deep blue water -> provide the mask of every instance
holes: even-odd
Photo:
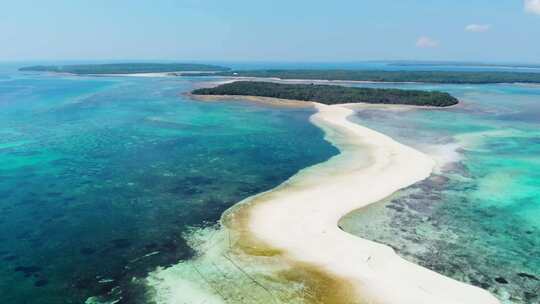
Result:
[[[16,73],[8,66],[0,76],[0,261],[0,303],[83,303],[87,297],[111,293],[122,293],[124,304],[140,301],[143,290],[132,281],[132,277],[143,277],[157,266],[166,266],[191,257],[192,251],[181,236],[190,227],[202,227],[215,224],[224,210],[244,198],[276,186],[302,168],[323,161],[338,151],[324,141],[322,132],[307,121],[313,110],[305,109],[277,109],[242,103],[207,103],[191,101],[181,94],[197,84],[197,80],[172,78],[150,79],[60,76]]]

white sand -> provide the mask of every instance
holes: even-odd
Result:
[[[87,74],[90,76],[95,76],[114,77],[144,77],[148,78],[163,77],[173,77],[175,72],[161,72],[157,73],[139,73],[119,74]]]
[[[381,200],[398,190],[428,177],[437,163],[422,153],[399,143],[384,135],[346,120],[353,112],[350,105],[327,106],[314,103],[318,112],[312,116],[312,122],[324,130],[328,140],[340,149],[340,154],[323,163],[304,169],[277,188],[249,198],[234,207],[229,215],[234,219],[238,213],[238,221],[231,221],[231,226],[223,227],[210,237],[200,237],[209,245],[191,247],[198,248],[198,258],[164,269],[158,269],[147,278],[148,286],[153,290],[156,303],[178,304],[183,303],[304,303],[303,298],[295,298],[296,290],[301,290],[303,286],[292,286],[292,281],[281,281],[274,275],[292,266],[293,273],[296,265],[308,266],[324,272],[326,276],[346,285],[344,297],[332,298],[332,303],[356,304],[363,303],[434,304],[466,303],[483,304],[500,303],[486,291],[451,279],[402,259],[389,247],[345,233],[337,227],[339,220],[351,211]],[[262,249],[277,249],[284,255],[270,256],[253,256],[251,260],[248,252],[235,250],[234,229],[246,232],[238,235],[247,237],[248,246],[255,246],[262,241]],[[224,256],[228,256],[250,272],[250,276],[236,270]],[[269,291],[260,289],[250,281],[253,276],[273,293],[269,299]],[[350,295],[350,284],[354,295]],[[232,243],[229,232],[233,234]],[[301,280],[293,284],[302,284]],[[334,286],[341,293],[339,286]]]
[[[216,73],[220,71],[178,71],[176,72],[161,72],[139,73],[133,73],[105,74],[86,74],[89,76],[95,76],[118,77],[142,77],[151,78],[170,77],[185,76],[189,76],[190,74],[203,73]]]
[[[340,154],[323,163],[303,170],[282,185],[275,189],[257,196],[257,203],[251,206],[248,228],[254,236],[273,247],[283,250],[291,260],[310,263],[333,275],[352,282],[358,294],[358,303],[442,304],[459,303],[499,303],[497,299],[484,290],[456,281],[402,259],[389,247],[348,234],[336,227],[340,218],[351,211],[378,201],[401,189],[426,178],[431,174],[435,162],[420,152],[401,144],[382,134],[348,121],[347,117],[354,112],[342,106],[328,106],[317,104],[318,113],[312,116],[312,121],[324,130],[328,139],[341,150]]]
[[[274,106],[280,108],[312,108],[314,103],[307,101],[295,100],[287,99],[283,99],[268,97],[251,96],[237,95],[199,95],[187,94],[191,98],[200,101],[208,101],[223,102],[224,100],[231,101],[239,101],[255,103],[265,105]]]

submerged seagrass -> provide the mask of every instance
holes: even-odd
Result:
[[[138,281],[157,266],[166,266],[192,259],[194,252],[183,235],[193,227],[201,228],[214,225],[224,210],[244,198],[275,187],[300,169],[325,160],[337,151],[323,140],[322,132],[308,122],[312,109],[278,109],[245,104],[195,102],[178,93],[192,90],[192,83],[181,78],[81,77],[12,72],[3,73],[0,68],[0,303],[23,303],[31,297],[37,303],[83,303],[92,295],[111,303],[121,297],[125,303],[144,303],[144,288]]]
[[[414,84],[406,87],[438,89],[447,91],[463,100],[463,106],[435,110],[393,111],[386,108],[362,110],[355,119],[369,127],[389,135],[399,141],[423,151],[436,158],[442,166],[430,179],[409,188],[386,200],[350,214],[340,222],[343,229],[358,236],[389,245],[406,259],[450,277],[489,290],[504,303],[527,304],[540,303],[540,258],[540,231],[540,105],[538,101],[540,87],[531,85],[479,85],[471,86]]]

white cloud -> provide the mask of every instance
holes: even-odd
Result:
[[[420,36],[422,37],[419,37],[416,43],[416,46],[420,48],[434,48],[439,46],[439,42],[429,37],[425,36]]]
[[[540,0],[524,0],[524,8],[526,12],[534,14],[540,15]]]
[[[479,33],[486,32],[490,30],[491,26],[492,25],[486,24],[470,24],[465,27],[465,31]]]

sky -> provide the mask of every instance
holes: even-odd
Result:
[[[0,0],[0,61],[49,60],[154,60],[211,61],[323,61],[328,62],[378,60],[437,60],[534,63],[540,63],[540,0],[422,0],[171,0],[49,0],[45,1],[25,0]]]

